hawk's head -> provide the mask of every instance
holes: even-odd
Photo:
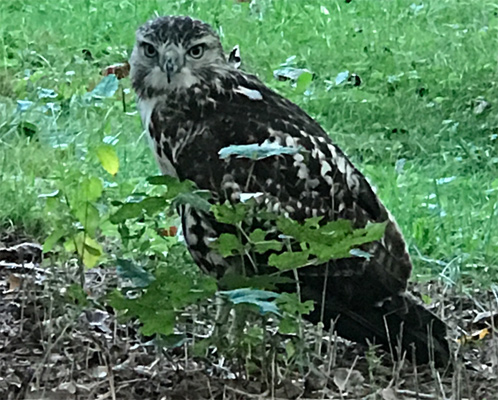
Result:
[[[230,67],[225,58],[221,44],[218,36],[209,25],[198,20],[194,20],[189,17],[167,16],[149,21],[137,30],[135,47],[130,59],[131,69],[130,73],[134,89],[140,97],[147,98],[187,88],[202,81],[213,80],[213,75]]]

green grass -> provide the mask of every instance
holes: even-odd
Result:
[[[47,215],[44,199],[37,196],[54,190],[58,182],[82,171],[100,175],[105,180],[110,180],[98,164],[92,151],[107,135],[116,137],[121,166],[117,181],[138,184],[157,171],[152,156],[142,135],[139,118],[134,112],[133,93],[126,94],[129,113],[123,113],[120,95],[103,102],[102,107],[84,106],[81,96],[98,83],[101,69],[107,65],[125,60],[132,48],[135,28],[155,14],[188,14],[207,21],[220,31],[226,50],[239,43],[245,69],[258,75],[268,84],[292,99],[317,119],[375,185],[381,198],[395,216],[406,235],[419,277],[432,277],[442,273],[449,279],[467,278],[486,283],[498,281],[498,116],[494,102],[497,98],[498,8],[495,1],[425,0],[421,8],[409,0],[356,0],[348,4],[343,1],[257,1],[254,8],[230,0],[180,1],[15,0],[2,0],[0,9],[0,226],[15,225],[43,240],[49,233],[51,215]],[[276,82],[272,71],[294,54],[298,66],[308,68],[316,75],[310,93],[303,95],[294,92],[287,82]],[[17,112],[16,100],[47,101],[38,99],[38,87],[55,90],[61,110],[53,114],[33,111]],[[346,70],[359,74],[363,84],[357,88],[332,85],[337,74]],[[481,97],[491,103],[491,108],[478,115],[474,111],[476,100]],[[24,133],[33,124],[38,131],[31,137]],[[83,50],[89,50],[93,59],[84,56]]]

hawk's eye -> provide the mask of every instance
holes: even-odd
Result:
[[[202,57],[204,53],[205,44],[200,44],[190,48],[188,51],[188,55],[195,59],[198,59]]]
[[[145,56],[151,58],[155,57],[157,55],[157,51],[155,47],[152,44],[148,43],[144,43],[143,47]]]

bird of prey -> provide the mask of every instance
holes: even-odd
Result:
[[[383,238],[361,247],[370,257],[348,257],[297,269],[302,299],[315,301],[315,310],[307,317],[314,323],[322,321],[327,329],[335,321],[334,329],[344,338],[363,343],[377,343],[393,350],[400,342],[409,357],[414,355],[419,364],[432,360],[443,365],[449,358],[445,324],[405,291],[412,267],[403,237],[393,218],[378,198],[368,182],[318,123],[299,107],[264,85],[256,76],[245,73],[226,59],[219,37],[207,23],[185,16],[163,16],[147,22],[137,30],[135,46],[130,59],[132,84],[138,98],[138,107],[144,126],[148,133],[162,174],[194,182],[201,189],[209,191],[213,202],[237,204],[245,193],[260,193],[259,203],[276,213],[301,222],[313,217],[321,217],[321,223],[348,219],[356,229],[371,223],[387,223]],[[185,206],[180,210],[185,239],[194,260],[203,270],[220,276],[229,268],[233,258],[223,258],[211,245],[213,240],[234,227],[217,222],[211,213]],[[231,145],[260,145],[264,142],[301,150],[255,160],[241,157],[220,158],[219,151]],[[258,258],[260,270],[268,274],[275,271]]]

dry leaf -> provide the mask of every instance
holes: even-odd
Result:
[[[359,371],[346,368],[339,368],[334,371],[333,380],[334,383],[339,389],[342,392],[362,384],[364,382],[364,378]]]
[[[72,382],[64,382],[60,384],[59,383],[58,390],[62,391],[66,391],[73,395],[76,393],[77,389],[77,388],[74,382],[70,381]]]
[[[92,369],[92,376],[96,378],[106,378],[108,374],[108,370],[106,366],[96,366],[96,367]]]
[[[15,274],[9,274],[8,278],[8,282],[9,286],[8,292],[12,292],[18,290],[20,287],[22,282],[22,278]]]
[[[473,110],[474,114],[478,115],[482,114],[491,107],[491,104],[483,98],[481,97],[480,97],[475,100]]]
[[[398,400],[398,398],[396,395],[396,394],[392,388],[384,388],[386,389],[382,389],[381,394],[383,400]]]
[[[161,228],[157,231],[160,236],[167,237],[173,237],[177,235],[178,229],[176,226],[172,226],[168,228]]]
[[[128,62],[122,62],[124,63],[119,63],[108,66],[103,69],[102,74],[102,75],[107,76],[111,74],[115,74],[118,79],[122,79],[128,77],[130,72],[130,66]]]
[[[470,335],[463,336],[458,339],[458,342],[462,344],[479,341],[482,340],[491,333],[491,329],[485,328],[474,332]]]

